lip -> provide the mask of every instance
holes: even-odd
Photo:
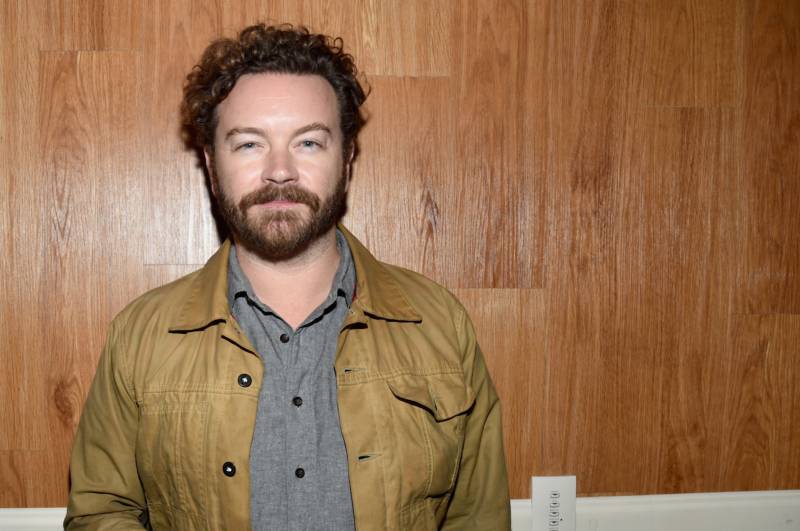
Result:
[[[255,206],[266,208],[285,208],[301,204],[297,202],[285,200],[274,200],[276,201],[271,201],[264,203],[260,203]]]

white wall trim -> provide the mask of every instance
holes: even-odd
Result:
[[[54,531],[59,529],[63,529],[63,522],[66,512],[66,508],[0,508],[0,530],[5,531]]]
[[[578,498],[576,504],[577,531],[800,531],[800,490],[764,491],[637,496],[591,497]],[[66,508],[34,508],[28,509],[0,508],[0,531],[55,531],[61,529]],[[512,525],[513,531],[529,531],[532,526],[531,500],[527,499],[511,500]]]
[[[576,531],[800,531],[800,490],[762,491],[633,496],[591,497],[576,498]],[[530,500],[512,500],[512,526],[515,531],[528,531],[533,527]]]

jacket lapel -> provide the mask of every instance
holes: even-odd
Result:
[[[356,269],[357,284],[355,299],[366,314],[383,319],[414,322],[421,322],[421,317],[409,302],[402,288],[387,268],[374,257],[341,223],[338,227],[343,234],[350,248]],[[190,294],[169,327],[169,332],[180,333],[202,330],[217,322],[228,322],[230,318],[230,310],[227,298],[227,285],[228,263],[231,245],[231,240],[226,240],[201,270],[197,272],[191,287]]]
[[[190,294],[169,326],[169,332],[182,333],[201,330],[216,322],[226,321],[231,317],[227,297],[227,273],[231,242],[227,239],[209,260],[204,267],[197,272],[190,289]]]
[[[361,306],[366,314],[383,319],[400,321],[421,322],[422,318],[409,302],[403,290],[389,270],[370,253],[341,223],[338,227],[343,234],[349,246],[355,263],[357,284],[354,300]]]

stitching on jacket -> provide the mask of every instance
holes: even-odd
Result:
[[[126,336],[120,333],[121,330],[127,329],[130,314],[128,314],[125,319],[124,323],[117,325],[116,319],[109,335],[109,346],[110,350],[108,354],[119,361],[122,376],[123,384],[129,397],[136,401],[136,390],[133,381],[133,376],[126,356],[130,351]],[[117,343],[122,348],[117,348]]]
[[[224,488],[220,483],[221,476],[217,474],[208,477],[208,468],[202,467],[202,494],[207,505],[208,509],[205,514],[206,519],[205,523],[206,529],[225,528],[229,526],[229,522],[224,520],[226,513],[216,514],[216,509],[221,504],[209,504],[210,493],[216,492],[216,499],[220,500],[223,495],[219,490]],[[209,414],[206,420],[205,433],[202,443],[206,445],[203,451],[203,460],[209,462],[220,462],[216,451],[219,447],[219,440],[222,435],[222,430],[218,429],[211,417],[214,413],[214,409],[209,407]],[[227,393],[213,393],[227,395],[228,397],[235,396],[248,395],[257,401],[260,385],[255,386],[256,392],[249,392],[233,384],[232,373],[238,372],[231,369],[237,365],[232,356],[226,356],[220,374],[231,375]],[[232,401],[228,400],[225,410],[226,412],[231,406]],[[247,464],[244,468],[249,468],[249,454]],[[216,418],[217,424],[220,418]],[[248,499],[247,508],[250,504]],[[226,338],[223,334],[221,338]],[[213,487],[214,491],[211,484],[213,480]],[[213,520],[215,525],[211,524]]]
[[[378,372],[360,371],[348,372],[344,374],[337,374],[337,385],[351,385],[371,382],[385,380],[400,376],[414,375],[415,376],[432,376],[450,374],[459,374],[463,375],[463,370],[461,366],[451,365],[445,365],[440,367],[400,369],[386,372]]]
[[[425,442],[427,454],[426,469],[427,467],[427,483],[424,490],[426,497],[430,495],[430,491],[433,479],[433,470],[434,466],[433,459],[433,450],[429,431],[429,427],[427,419],[427,412],[420,408],[416,408],[418,420],[423,428],[423,435]]]
[[[201,393],[222,394],[226,395],[233,394],[241,394],[258,396],[251,391],[232,391],[230,384],[205,384],[174,382],[165,382],[160,385],[148,385],[147,388],[142,390],[142,395],[171,393],[182,394]]]

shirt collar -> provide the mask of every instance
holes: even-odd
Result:
[[[351,306],[355,289],[356,281],[355,268],[350,250],[346,240],[341,232],[337,228],[336,233],[336,241],[340,259],[335,276],[332,282],[330,292],[323,305],[327,306],[340,296],[344,299],[347,306]],[[227,295],[229,307],[233,308],[237,298],[244,297],[252,304],[256,305],[265,313],[269,312],[274,313],[258,299],[249,280],[242,270],[238,257],[236,244],[231,246],[228,262],[228,271],[227,278],[228,282]]]

